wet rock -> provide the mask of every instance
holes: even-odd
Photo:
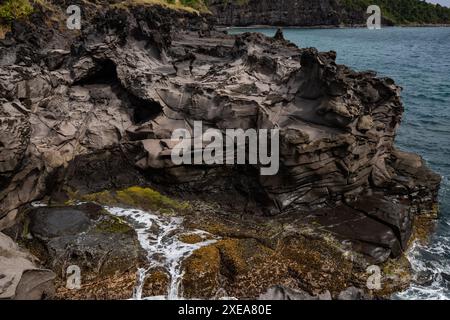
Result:
[[[136,233],[128,224],[118,218],[111,215],[99,206],[91,204],[84,204],[70,207],[43,207],[32,210],[26,218],[25,233],[29,232],[24,240],[31,250],[36,253],[46,266],[56,272],[61,280],[65,280],[67,267],[74,265],[81,269],[82,280],[86,286],[90,282],[104,279],[126,273],[130,271],[135,273],[138,267],[144,263],[144,253],[139,244]]]
[[[353,300],[351,301],[358,300],[370,300],[370,298],[364,291],[364,290],[353,287],[350,287],[340,293],[337,299],[340,300]]]
[[[161,270],[155,270],[148,273],[145,279],[143,286],[143,291],[142,293],[144,297],[148,297],[167,296],[168,290],[170,283],[170,277],[165,270]]]
[[[303,300],[301,301],[310,300],[333,300],[329,291],[327,291],[317,296],[313,296],[304,291],[298,290],[293,290],[286,287],[280,286],[274,286],[276,287],[269,288],[267,292],[259,297],[259,300]]]
[[[91,227],[91,221],[84,211],[68,207],[69,208],[63,208],[58,209],[50,208],[43,208],[37,209],[31,213],[30,231],[32,235],[41,239],[49,239],[64,236],[76,235],[88,231],[89,227]]]
[[[200,249],[195,252],[183,262],[183,269],[186,271],[182,281],[182,296],[186,298],[212,298],[220,287],[220,254],[218,249],[213,246],[209,246]]]
[[[278,28],[274,36],[274,39],[277,40],[285,40],[284,37],[284,36],[283,32],[281,28]]]

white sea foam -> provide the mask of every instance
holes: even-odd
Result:
[[[429,244],[422,245],[417,242],[411,247],[408,253],[408,257],[413,269],[414,280],[411,286],[407,290],[396,295],[392,298],[397,299],[438,300],[450,300],[450,234],[449,230],[450,224],[450,218],[448,215],[448,204],[445,199],[449,196],[450,188],[450,180],[448,176],[443,176],[440,193],[441,205],[441,218],[438,224],[436,232]]]
[[[393,297],[394,299],[411,300],[450,300],[450,289],[444,275],[450,275],[450,266],[447,259],[442,255],[447,255],[450,253],[449,248],[450,238],[444,237],[436,241],[430,246],[424,246],[416,242],[412,247],[408,253],[408,258],[413,269],[414,280],[410,287],[405,291],[398,294]]]
[[[45,203],[39,201],[35,201],[31,203],[31,206],[35,208],[43,207],[47,207],[48,205]]]
[[[105,207],[111,214],[126,219],[133,226],[137,233],[140,244],[147,253],[147,257],[149,264],[148,269],[140,269],[138,273],[138,279],[133,299],[157,300],[166,299],[172,300],[181,299],[180,287],[183,275],[182,262],[192,254],[196,250],[216,242],[216,240],[205,240],[202,242],[194,244],[188,244],[181,241],[178,236],[186,233],[199,235],[206,239],[211,239],[211,235],[201,230],[185,230],[183,227],[183,219],[178,217],[168,217],[153,213],[135,209],[127,209],[116,207]],[[164,268],[170,276],[170,284],[168,290],[167,296],[149,297],[143,297],[143,286],[146,275],[153,269],[158,268]]]

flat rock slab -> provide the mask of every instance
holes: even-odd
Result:
[[[31,224],[30,229],[32,233],[40,238],[54,238],[63,236],[74,235],[87,231],[93,224],[85,212],[77,209],[69,208],[52,209],[50,208],[40,208],[32,213]]]

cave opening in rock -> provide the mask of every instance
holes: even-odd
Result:
[[[133,120],[135,124],[142,124],[152,120],[156,118],[162,111],[162,107],[158,102],[145,100],[128,93],[128,100],[129,100],[133,110]]]
[[[110,60],[102,60],[97,62],[98,66],[95,71],[90,74],[76,83],[76,85],[86,86],[95,85],[109,85],[117,95],[132,112],[132,121],[136,124],[142,124],[152,120],[162,113],[162,106],[157,102],[151,100],[143,99],[135,95],[125,88],[118,77],[116,64]]]
[[[92,72],[82,79],[76,82],[77,85],[83,85],[104,84],[113,84],[120,83],[117,74],[116,65],[110,60],[99,60],[96,67],[93,72]]]

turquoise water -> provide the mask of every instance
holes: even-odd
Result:
[[[380,30],[356,29],[284,29],[285,38],[302,47],[315,47],[322,51],[333,50],[337,52],[337,62],[351,67],[357,70],[376,70],[381,75],[391,77],[404,88],[403,96],[406,112],[397,140],[397,145],[403,149],[421,154],[432,168],[444,177],[440,196],[441,216],[436,233],[427,247],[416,246],[408,255],[416,272],[417,282],[408,290],[400,294],[395,298],[406,299],[450,299],[450,28],[385,28]],[[261,32],[270,36],[275,34],[276,29],[232,29],[228,33],[239,33],[249,31]]]

